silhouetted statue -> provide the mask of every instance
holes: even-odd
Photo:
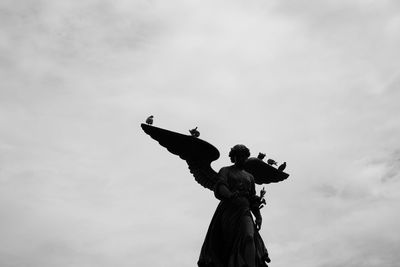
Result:
[[[266,191],[262,191],[260,196],[256,196],[255,184],[265,184],[279,182],[290,176],[257,158],[249,158],[251,152],[245,145],[236,145],[231,149],[229,156],[233,165],[224,167],[217,173],[211,168],[211,162],[219,158],[219,151],[213,146],[203,140],[190,135],[185,135],[149,125],[142,124],[142,129],[169,151],[185,160],[196,181],[204,187],[213,191],[216,198],[220,200],[209,227],[201,250],[198,262],[198,267],[267,267],[266,262],[270,261],[268,252],[258,231],[261,227],[262,221],[260,209],[265,201],[262,196]],[[252,214],[256,217],[254,222]]]

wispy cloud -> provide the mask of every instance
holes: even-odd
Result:
[[[0,5],[0,71],[2,82],[0,90],[0,194],[1,232],[0,266],[147,266],[189,266],[195,264],[207,227],[217,203],[212,194],[199,187],[190,175],[185,163],[162,148],[142,132],[139,125],[148,114],[154,114],[156,125],[183,132],[198,125],[202,136],[221,150],[221,158],[214,168],[230,163],[226,155],[234,143],[246,143],[255,155],[260,151],[279,161],[287,161],[290,178],[284,183],[268,187],[269,205],[262,211],[265,217],[262,231],[275,266],[393,266],[398,260],[397,252],[399,244],[397,220],[399,179],[398,138],[400,130],[398,97],[399,73],[399,5],[394,1],[254,1],[250,3],[243,1],[168,1],[87,1],[72,3],[27,1],[2,1]]]

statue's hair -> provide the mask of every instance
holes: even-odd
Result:
[[[229,156],[232,163],[234,163],[234,157],[238,155],[242,155],[246,157],[247,159],[250,155],[250,151],[245,145],[239,144],[231,148],[230,153],[229,151]]]

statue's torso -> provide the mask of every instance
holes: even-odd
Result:
[[[252,186],[252,178],[251,174],[243,170],[237,168],[233,166],[231,166],[230,168],[229,166],[229,170],[227,173],[227,183],[230,190],[233,191],[243,192],[250,193]]]

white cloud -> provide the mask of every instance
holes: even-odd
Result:
[[[145,266],[151,262],[155,266],[183,266],[195,264],[210,219],[217,203],[212,194],[199,186],[190,175],[185,163],[162,148],[141,131],[139,124],[152,112],[157,125],[182,132],[198,125],[202,136],[221,150],[221,159],[214,164],[216,168],[229,163],[227,153],[234,143],[246,143],[255,155],[260,151],[279,161],[287,161],[290,178],[282,184],[268,186],[269,205],[264,209],[264,226],[262,233],[271,251],[275,266],[297,265],[304,266],[392,266],[398,260],[394,250],[399,244],[396,224],[398,205],[398,103],[398,5],[392,1],[323,1],[227,2],[87,1],[76,3],[55,3],[46,1],[1,2],[3,31],[0,35],[2,85],[0,89],[0,171],[2,227],[1,265],[29,266]]]

